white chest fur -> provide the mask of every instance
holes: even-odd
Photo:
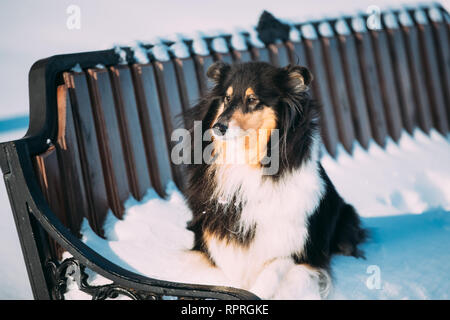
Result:
[[[307,236],[307,220],[317,207],[324,191],[324,187],[318,171],[318,165],[315,158],[297,170],[275,183],[268,179],[263,181],[256,172],[242,168],[229,168],[220,175],[227,178],[217,184],[223,188],[218,188],[216,196],[221,197],[226,201],[231,198],[227,191],[239,187],[243,208],[239,222],[242,232],[256,225],[255,237],[247,248],[217,239],[211,236],[207,244],[209,252],[218,267],[225,273],[235,286],[247,289],[251,287],[265,265],[276,259],[290,258],[294,253],[302,253]]]

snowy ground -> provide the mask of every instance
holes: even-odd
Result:
[[[370,252],[367,262],[343,258],[336,258],[337,294],[348,298],[379,297],[422,297],[421,292],[428,298],[445,298],[449,291],[449,280],[442,270],[448,269],[448,248],[438,248],[449,243],[447,214],[449,199],[448,166],[440,167],[435,164],[450,163],[449,146],[434,135],[430,141],[419,136],[417,148],[430,152],[418,151],[395,155],[396,147],[391,145],[386,155],[373,146],[369,156],[357,148],[355,161],[350,160],[343,152],[336,163],[325,156],[324,163],[343,195],[357,206],[368,225],[384,230],[381,234],[376,233],[382,246],[373,243],[366,245]],[[233,0],[224,1],[189,0],[146,1],[138,0],[130,2],[103,0],[63,0],[59,1],[3,0],[0,5],[0,119],[28,115],[28,72],[32,64],[39,59],[57,54],[106,49],[117,43],[128,43],[135,40],[150,40],[155,37],[180,32],[191,34],[199,30],[232,30],[236,27],[247,27],[255,23],[264,8],[280,17],[298,20],[365,11],[369,5],[396,6],[400,3],[412,3],[418,1],[388,0],[325,0],[316,2],[293,0],[260,0],[256,2]],[[0,295],[0,299],[28,299],[32,297],[4,184],[0,183]],[[130,261],[126,263],[118,257],[117,248],[127,240],[131,246],[137,244],[132,235],[117,231],[117,240],[106,242],[96,242],[86,229],[86,239],[101,247],[112,260],[143,273],[152,274],[142,261]],[[140,210],[130,207],[126,220],[118,222],[110,218],[111,230],[127,229],[127,225],[133,224],[150,229],[153,215],[142,216],[132,212]],[[368,290],[363,280],[370,276],[366,271],[370,264],[379,265],[383,290]],[[81,8],[81,29],[69,30],[66,26],[68,16],[67,9],[73,3]],[[24,132],[24,127],[8,132],[0,121],[0,142],[20,138]],[[187,217],[186,213],[171,218],[177,221],[171,228],[181,233],[184,242],[191,237],[180,229]],[[156,199],[143,206],[181,206],[176,193],[170,204]],[[414,269],[411,259],[405,259],[408,268],[401,265],[404,261],[401,257],[413,251],[418,262]],[[437,263],[428,265],[422,262],[430,256],[435,260],[440,257],[441,269]],[[349,175],[348,167],[357,169],[360,174]],[[402,150],[413,148],[416,142],[406,143]],[[354,189],[367,191],[354,197]],[[402,280],[396,281],[401,270],[405,270]],[[441,1],[448,11],[450,0]],[[167,233],[155,230],[159,234],[162,240]],[[432,285],[431,278],[435,280],[436,290]],[[368,174],[376,169],[378,174]],[[147,262],[153,260],[149,253]],[[357,275],[350,279],[349,274]]]
[[[322,159],[322,163],[344,198],[355,206],[363,218],[363,224],[371,230],[372,238],[364,247],[367,260],[339,256],[333,259],[333,270],[335,278],[335,288],[331,298],[336,299],[448,299],[450,292],[450,279],[448,275],[450,268],[450,142],[433,130],[429,138],[417,129],[412,137],[404,133],[398,145],[389,140],[386,152],[373,143],[367,152],[355,144],[355,154],[351,158],[342,148],[336,162],[326,154]],[[227,285],[227,281],[219,270],[207,267],[201,256],[187,252],[193,243],[193,234],[184,228],[191,215],[178,191],[172,186],[169,191],[171,195],[168,200],[161,200],[150,191],[147,199],[140,204],[130,199],[124,220],[120,221],[110,213],[105,224],[106,241],[95,235],[85,220],[83,227],[83,241],[91,247],[119,265],[132,271],[156,278],[182,282]],[[85,295],[73,289],[66,297],[81,299]],[[98,276],[94,283],[104,283]]]

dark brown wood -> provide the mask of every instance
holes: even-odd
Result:
[[[368,108],[369,119],[371,123],[372,135],[374,139],[380,146],[384,147],[386,143],[387,131],[387,127],[384,112],[382,97],[382,92],[380,86],[380,80],[377,73],[376,62],[374,54],[374,50],[369,33],[367,32],[355,32],[355,36],[359,61],[365,93],[366,101]]]
[[[69,91],[75,127],[78,143],[80,155],[80,161],[83,173],[83,180],[89,205],[88,220],[91,227],[98,235],[103,236],[103,223],[106,217],[109,207],[108,198],[102,164],[97,141],[97,135],[85,73],[80,73],[72,72],[70,73],[64,73],[64,79]]]
[[[272,63],[270,56],[269,49],[265,47],[263,48],[253,48],[254,55],[253,56],[253,60],[258,61],[266,62],[268,63]]]
[[[424,132],[428,133],[432,125],[431,112],[429,106],[431,102],[428,90],[423,90],[424,86],[424,79],[425,67],[422,62],[420,55],[420,45],[418,31],[416,26],[412,25],[413,26],[402,26],[402,29],[406,45],[410,72],[411,74],[411,80],[413,87],[413,92],[416,104],[415,117],[416,117],[415,122]],[[410,13],[404,12],[402,14],[408,15]]]
[[[400,99],[398,95],[398,91],[396,85],[394,70],[389,49],[389,45],[387,36],[384,30],[371,30],[370,34],[373,40],[374,50],[374,54],[376,61],[378,76],[380,80],[380,86],[382,93],[382,98],[389,136],[395,141],[399,141],[403,128],[399,103]]]
[[[150,179],[150,172],[147,163],[142,133],[133,85],[131,72],[128,66],[110,67],[117,116],[120,131],[123,150],[131,191],[135,199],[142,200],[148,189],[152,187]]]
[[[92,219],[89,215],[89,206],[83,179],[83,174],[80,159],[78,144],[73,116],[73,112],[67,86],[61,84],[57,89],[58,125],[58,132],[55,144],[56,151],[60,162],[61,172],[62,179],[67,201],[66,200],[67,211],[59,213],[67,216],[69,230],[75,235],[80,236],[80,229],[83,218]]]
[[[355,137],[363,148],[367,150],[371,136],[371,127],[368,115],[366,100],[362,81],[360,68],[354,36],[351,34],[346,35],[338,35],[339,47],[342,57],[345,83],[348,89],[348,97],[351,110],[351,114]]]
[[[412,83],[411,82],[411,76],[409,68],[405,42],[401,30],[397,28],[387,28],[386,32],[389,40],[389,48],[393,66],[396,86],[399,96],[399,103],[403,127],[407,132],[411,134],[415,125],[415,111],[416,109]]]
[[[123,151],[118,119],[115,110],[115,106],[110,77],[107,69],[89,69],[87,72],[88,85],[90,93],[97,135],[98,148],[100,152],[105,181],[107,188],[110,207],[114,214],[120,219],[124,212],[124,204],[130,195],[130,189]]]
[[[234,61],[232,54],[228,52],[226,53],[221,53],[215,52],[213,56],[215,62],[216,61],[222,61],[229,64],[232,64]]]
[[[439,67],[446,107],[449,128],[450,126],[450,24],[443,21],[432,21],[432,26],[434,34],[434,44],[437,49],[438,55]]]
[[[438,66],[438,57],[433,39],[432,29],[430,24],[424,24],[416,23],[419,31],[420,45],[423,62],[425,66],[425,85],[428,90],[431,102],[432,116],[434,127],[440,132],[445,135],[449,131],[449,127],[447,111],[448,107],[446,107],[444,95],[443,91],[446,89],[442,85],[440,76],[441,68],[446,66]]]
[[[194,106],[199,100],[201,95],[200,87],[196,72],[194,60],[190,56],[189,58],[179,59],[174,59],[174,64],[177,77],[177,82],[180,89],[180,96],[182,103],[183,110],[187,110]]]
[[[279,67],[283,67],[287,66],[290,62],[288,51],[286,47],[283,43],[279,43],[277,44],[272,44],[268,45],[269,54],[271,63],[276,66]]]
[[[296,42],[287,41],[289,42],[286,42],[287,53],[289,58],[289,63],[296,65],[304,66],[308,67],[308,64],[305,51],[304,42],[300,41]]]
[[[182,111],[181,101],[177,85],[174,67],[171,60],[164,62],[154,62],[154,67],[155,75],[160,101],[160,105],[165,129],[168,148],[171,152],[173,146],[179,141],[172,141],[171,138],[175,129],[182,128],[184,127],[184,121],[182,115]],[[171,160],[173,178],[176,184],[180,190],[183,190],[186,177],[183,166],[174,164]]]
[[[330,89],[331,99],[332,104],[336,118],[339,140],[347,151],[351,154],[355,137],[352,120],[350,103],[347,91],[345,76],[339,49],[338,39],[331,37],[321,37],[324,61],[323,62],[326,68],[328,84]]]
[[[183,109],[181,103],[181,99],[178,88],[174,65],[173,65],[172,61],[167,61],[163,62],[154,62],[154,68],[159,97],[160,97],[160,103],[168,141],[168,145],[170,145],[170,136],[173,130],[184,126],[182,115]]]
[[[68,220],[68,216],[65,204],[65,196],[64,192],[65,190],[62,179],[60,175],[61,170],[58,161],[57,153],[55,147],[51,146],[47,151],[42,154],[35,157],[35,162],[34,164],[39,183],[44,196],[50,208],[67,228],[70,224]],[[49,247],[51,256],[61,259],[64,249],[49,237]]]
[[[209,55],[207,56],[194,55],[193,57],[196,69],[197,77],[199,80],[200,89],[201,95],[206,95],[208,91],[212,88],[213,83],[207,79],[206,74],[207,70],[214,62],[213,57]]]
[[[326,70],[323,63],[324,60],[322,46],[320,39],[305,39],[304,43],[306,47],[305,51],[308,63],[313,75],[314,79],[312,83],[313,96],[318,100],[321,106],[321,133],[324,144],[327,150],[332,157],[336,156],[338,138],[338,134],[335,120],[335,116],[331,99],[330,89],[328,85]]]
[[[135,91],[138,104],[137,104],[147,159],[147,163],[150,170],[153,185],[155,189],[161,196],[165,196],[168,183],[173,180],[170,163],[169,152],[162,114],[161,113],[160,102],[155,78],[153,65],[149,64],[145,65],[132,65],[132,71]]]
[[[237,62],[248,62],[252,61],[252,59],[251,52],[248,50],[233,50],[233,52],[234,60]]]

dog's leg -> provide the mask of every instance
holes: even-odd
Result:
[[[326,298],[329,294],[331,287],[331,279],[327,271],[315,268],[305,264],[299,264],[292,267],[287,271],[283,280],[273,298],[275,299],[306,300],[317,300]]]
[[[265,264],[255,281],[249,290],[262,299],[271,299],[276,292],[279,286],[286,274],[295,264],[292,258],[277,258]]]

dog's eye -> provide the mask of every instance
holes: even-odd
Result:
[[[254,97],[248,97],[247,99],[247,103],[249,104],[253,104],[258,100]]]
[[[225,96],[224,100],[228,103],[231,101],[231,97],[229,96]]]

